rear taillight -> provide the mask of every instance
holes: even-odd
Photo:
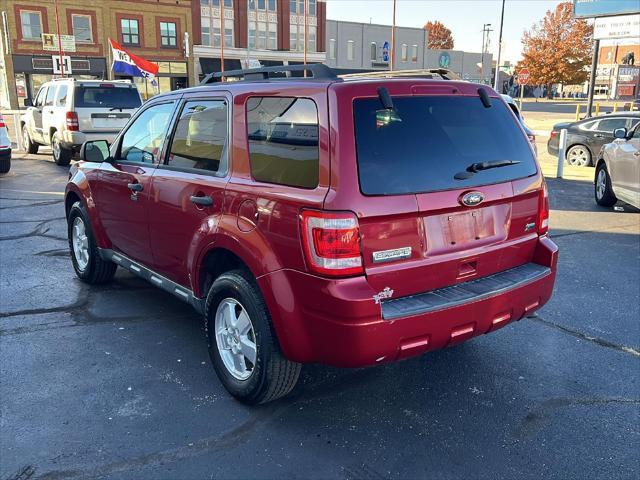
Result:
[[[552,130],[550,133],[550,139],[552,140],[558,135],[558,131]]]
[[[356,217],[353,213],[341,212],[328,212],[308,210],[303,210],[301,214],[301,235],[307,263],[310,270],[323,275],[332,276],[355,276],[363,273],[363,269],[358,222]]]
[[[66,112],[66,126],[69,131],[79,131],[79,123],[78,116],[76,112],[68,111],[70,112]]]
[[[0,113],[0,128],[4,128],[6,127],[6,123],[5,123],[2,115]]]
[[[539,193],[538,218],[538,234],[543,235],[548,232],[549,212],[550,209],[549,204],[548,191],[547,186],[545,181],[542,188]]]

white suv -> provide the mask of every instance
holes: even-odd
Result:
[[[102,139],[111,142],[143,102],[136,87],[127,80],[106,81],[100,80],[78,80],[67,78],[53,80],[42,85],[34,100],[26,99],[25,104],[28,108],[21,120],[23,146],[30,153],[37,153],[39,145],[51,145],[55,162],[59,165],[68,165],[74,152],[79,150],[84,141]]]

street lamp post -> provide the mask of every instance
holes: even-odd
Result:
[[[502,40],[503,32],[503,28],[505,5],[505,0],[502,0],[502,5],[500,25],[499,34],[498,52],[494,82],[494,89],[499,93],[503,93],[498,89],[499,75],[499,71],[501,59]]]
[[[490,24],[484,24],[482,32],[483,32],[482,42],[481,61],[481,77],[483,84],[485,79],[484,75],[485,53],[486,45],[488,42],[489,36],[489,32],[494,31],[488,27],[492,26]]]

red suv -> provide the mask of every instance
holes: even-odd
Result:
[[[338,78],[324,65],[307,66],[308,79],[298,77],[304,66],[262,68],[208,76],[200,87],[158,95],[143,105],[111,145],[98,141],[84,144],[80,162],[72,166],[65,199],[72,263],[80,279],[92,284],[110,281],[119,265],[193,305],[204,316],[210,356],[220,380],[231,394],[247,403],[267,402],[289,393],[297,381],[302,363],[316,362],[343,367],[376,365],[439,349],[497,329],[536,310],[551,298],[559,249],[547,236],[549,207],[546,186],[525,132],[507,104],[492,89],[467,82],[413,78]]]

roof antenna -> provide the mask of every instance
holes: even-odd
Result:
[[[394,107],[392,99],[386,87],[379,87],[377,90],[379,98],[385,110],[394,110]]]
[[[490,108],[492,105],[489,95],[487,93],[486,89],[482,88],[478,88],[478,93],[483,104],[485,108]]]

